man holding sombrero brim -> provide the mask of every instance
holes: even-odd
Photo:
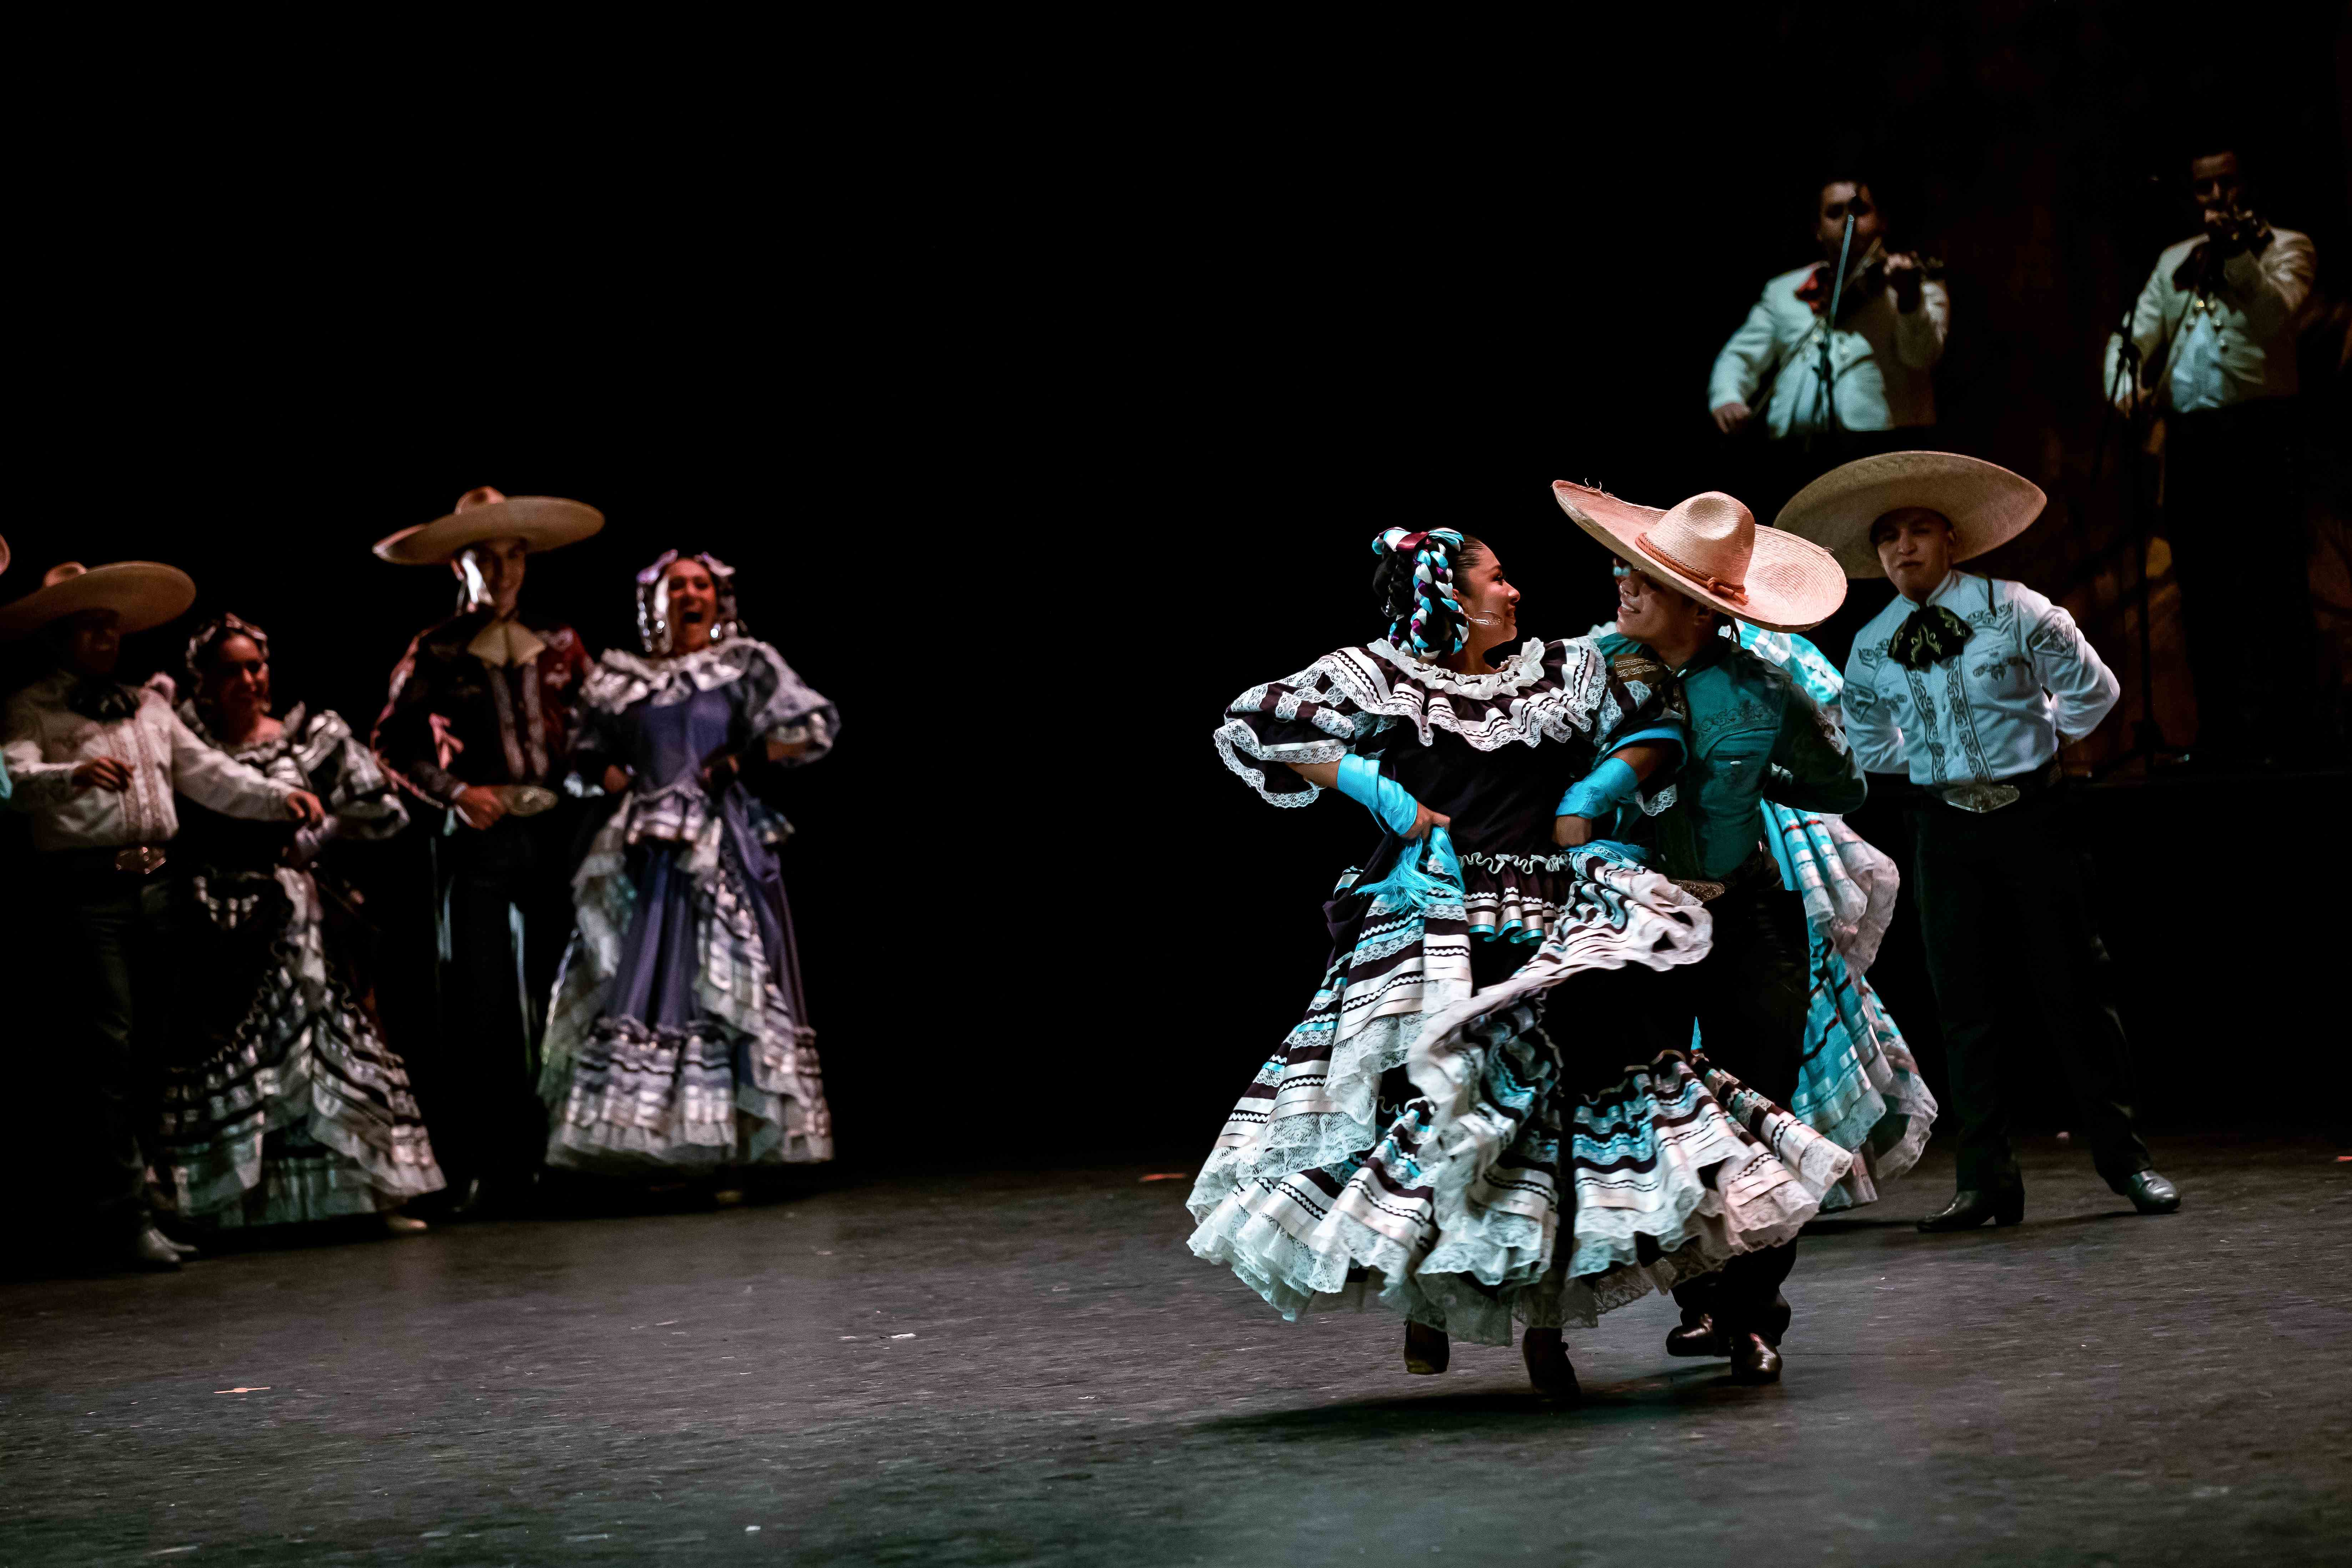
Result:
[[[56,923],[79,1038],[56,1056],[88,1129],[79,1148],[88,1165],[75,1179],[98,1214],[92,1236],[104,1261],[132,1268],[173,1269],[182,1253],[152,1225],[142,1141],[151,1126],[145,1083],[161,1059],[172,1022],[173,890],[163,873],[179,825],[175,792],[229,816],[319,825],[324,813],[313,794],[274,782],[197,739],[158,691],[116,681],[121,635],[158,626],[184,613],[196,596],[194,583],[177,568],[145,561],[89,567],[68,562],[47,572],[37,592],[0,606],[0,640],[42,636],[54,668],[9,699],[0,744],[14,787],[8,804],[30,817],[41,904]]]
[[[1567,515],[1622,563],[1616,632],[1595,638],[1605,657],[1651,659],[1678,679],[1690,711],[1690,746],[1670,808],[1652,818],[1593,792],[1609,770],[1600,769],[1566,801],[1554,835],[1562,843],[1584,842],[1606,816],[1612,836],[1645,842],[1653,864],[1704,900],[1712,920],[1713,947],[1701,962],[1661,972],[1628,967],[1604,976],[1617,990],[1612,1013],[1658,1048],[1688,1048],[1695,1022],[1708,1058],[1783,1107],[1794,1100],[1811,1000],[1811,956],[1805,910],[1759,839],[1760,803],[1767,798],[1795,809],[1843,815],[1864,803],[1866,781],[1836,727],[1780,667],[1723,635],[1734,618],[1778,631],[1802,631],[1828,617],[1844,599],[1845,580],[1827,552],[1800,538],[1757,527],[1748,509],[1731,496],[1710,491],[1662,511],[1564,481],[1553,492]],[[1735,1257],[1724,1269],[1675,1289],[1684,1325],[1668,1337],[1672,1354],[1730,1357],[1738,1382],[1777,1382],[1790,1309],[1780,1291],[1794,1263],[1794,1237],[1782,1246]]]
[[[1957,565],[2017,536],[2040,516],[2047,498],[2032,482],[1990,461],[1942,452],[1893,452],[1848,463],[1815,479],[1786,505],[1779,526],[1824,545],[1852,577],[1888,577],[1897,596],[1854,637],[1843,696],[1851,742],[1869,771],[1906,773],[1920,790],[1913,880],[1961,1129],[1956,1199],[1920,1227],[1936,1232],[2016,1223],[2023,1215],[2022,1189],[2001,1088],[1997,1017],[2018,967],[2025,970],[2073,1089],[2098,1173],[2143,1213],[2171,1213],[2180,1202],[2133,1129],[2125,1037],[2105,982],[2105,959],[2063,816],[2059,749],[2093,731],[2117,702],[2120,685],[2065,609],[2020,583],[1958,571]]]
[[[576,729],[572,704],[589,658],[571,626],[522,614],[519,598],[530,556],[590,537],[604,526],[602,513],[577,501],[546,497],[508,497],[487,486],[462,496],[450,514],[386,537],[373,547],[380,558],[398,564],[446,568],[459,583],[459,613],[415,637],[395,668],[372,741],[396,778],[425,803],[446,811],[447,834],[435,840],[436,902],[445,923],[440,1037],[420,1065],[420,1085],[453,1200],[467,1207],[469,1192],[495,1206],[523,1201],[546,1136],[536,1085],[540,1022],[572,924],[568,881],[572,813],[559,808]]]

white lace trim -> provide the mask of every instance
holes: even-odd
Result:
[[[1465,675],[1436,664],[1425,663],[1385,639],[1366,645],[1372,652],[1392,663],[1410,680],[1435,690],[1486,700],[1524,689],[1543,678],[1543,657],[1547,645],[1540,638],[1528,638],[1509,663],[1482,675]]]
[[[1433,731],[1443,730],[1455,734],[1478,751],[1492,751],[1514,742],[1534,745],[1545,739],[1562,741],[1593,732],[1606,689],[1606,664],[1592,644],[1572,638],[1561,644],[1563,658],[1557,686],[1524,698],[1520,694],[1542,683],[1544,643],[1531,638],[1517,664],[1486,677],[1463,677],[1437,668],[1402,662],[1393,646],[1384,641],[1336,650],[1284,684],[1306,689],[1318,674],[1363,713],[1412,723],[1423,745],[1433,743]],[[1457,695],[1486,709],[1467,716],[1456,711],[1453,699]],[[1265,693],[1262,686],[1246,694],[1236,709],[1251,706]],[[1389,679],[1389,665],[1403,679]]]

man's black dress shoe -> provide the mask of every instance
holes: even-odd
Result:
[[[1778,1383],[1780,1377],[1782,1363],[1779,1351],[1760,1335],[1752,1331],[1742,1331],[1732,1335],[1729,1350],[1732,1364],[1732,1380],[1740,1384],[1758,1384]]]
[[[1989,1220],[1998,1226],[2012,1226],[2021,1222],[2024,1214],[2022,1187],[2013,1187],[2003,1191],[1990,1192],[1962,1188],[1946,1208],[1917,1222],[1917,1230],[1933,1233],[1960,1231],[1975,1228]]]
[[[152,1226],[148,1226],[131,1242],[121,1259],[122,1266],[134,1269],[154,1271],[173,1271],[182,1268],[182,1255],[163,1235]]]
[[[2180,1194],[2171,1183],[2151,1167],[2136,1173],[2116,1190],[2130,1199],[2139,1213],[2146,1214],[2168,1214],[2178,1211],[2181,1203]]]
[[[1540,1394],[1559,1405],[1572,1405],[1580,1402],[1580,1389],[1572,1366],[1565,1352],[1562,1337],[1559,1329],[1528,1329],[1522,1334],[1523,1355],[1531,1383]]]
[[[1711,1313],[1701,1312],[1667,1334],[1665,1347],[1668,1354],[1679,1357],[1725,1357],[1731,1353],[1730,1342],[1717,1324]]]

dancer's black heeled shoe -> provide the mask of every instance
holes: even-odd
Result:
[[[1700,1311],[1666,1336],[1665,1350],[1669,1355],[1679,1357],[1728,1357],[1731,1353],[1730,1342],[1709,1312]]]
[[[1523,1356],[1531,1383],[1539,1394],[1559,1405],[1572,1405],[1580,1403],[1580,1388],[1559,1329],[1529,1328],[1522,1333]]]
[[[1405,1349],[1405,1366],[1409,1374],[1433,1375],[1446,1371],[1450,1362],[1450,1340],[1444,1331],[1409,1321],[1406,1326]]]
[[[1743,1384],[1776,1384],[1780,1380],[1782,1361],[1778,1349],[1761,1335],[1749,1331],[1729,1335],[1732,1382]]]
[[[2000,1191],[1960,1190],[1946,1208],[1917,1222],[1917,1230],[1931,1233],[1957,1232],[1974,1228],[1989,1221],[2001,1227],[2021,1223],[2025,1204],[2021,1186]]]

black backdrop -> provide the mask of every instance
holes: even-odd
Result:
[[[289,175],[281,207],[198,256],[109,258],[103,310],[55,327],[24,435],[11,595],[58,559],[163,558],[193,572],[202,614],[231,607],[273,631],[278,690],[367,720],[406,637],[447,611],[446,579],[374,562],[365,546],[480,483],[585,499],[613,520],[595,541],[533,560],[528,598],[603,646],[629,637],[629,574],[670,544],[712,549],[740,568],[746,615],[845,714],[839,750],[794,781],[786,865],[845,1153],[866,1160],[979,1163],[1195,1147],[1307,995],[1323,953],[1318,902],[1365,837],[1349,805],[1272,813],[1218,766],[1207,733],[1231,694],[1364,635],[1370,537],[1390,523],[1466,525],[1495,543],[1528,595],[1528,627],[1564,636],[1606,613],[1607,574],[1548,499],[1552,478],[1589,479],[1659,504],[1715,486],[1762,499],[1748,459],[1705,424],[1706,365],[1766,277],[1808,258],[1807,204],[1822,170],[1862,165],[1910,244],[1957,226],[1955,344],[1939,380],[1949,445],[2005,457],[1992,432],[2027,398],[2088,429],[2097,342],[2182,212],[2150,184],[2210,128],[2261,149],[2274,212],[2339,254],[2347,235],[2337,8],[2295,10],[2258,100],[2149,7],[1881,7],[1861,38],[1824,8],[1782,5],[1624,50],[1531,56],[1499,37],[1444,68],[1448,105],[1327,73],[1286,82],[1234,65],[1213,92],[995,103],[973,123],[727,166],[451,166],[449,189],[310,202]],[[39,912],[8,900],[14,1049],[55,1042],[26,938]],[[2125,958],[2173,982],[2201,952],[2154,933]],[[2066,300],[2061,334],[1998,329],[2002,304]],[[1802,86],[1823,47],[1843,51],[1839,90],[1814,102]],[[137,638],[131,662],[164,658],[185,627]],[[0,867],[21,888],[21,824],[10,822]]]

